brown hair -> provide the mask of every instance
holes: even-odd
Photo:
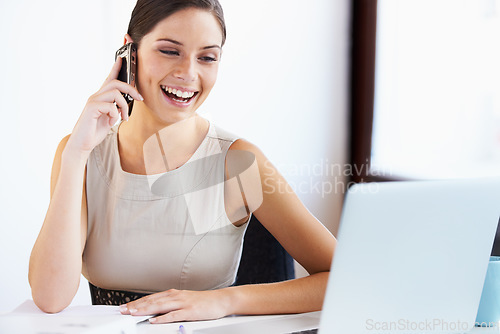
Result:
[[[221,46],[224,45],[226,37],[226,27],[222,8],[218,0],[138,0],[131,15],[127,33],[131,36],[132,40],[139,46],[142,38],[154,28],[157,23],[169,16],[181,10],[189,8],[197,8],[211,12],[219,22],[222,32],[222,42]]]

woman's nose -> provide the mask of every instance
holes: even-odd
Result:
[[[180,79],[188,82],[193,81],[196,77],[196,61],[186,57],[186,58],[182,59],[178,64],[176,70],[174,74],[176,77]]]

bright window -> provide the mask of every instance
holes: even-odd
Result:
[[[376,68],[374,118],[372,144],[372,173],[383,171],[394,176],[413,178],[449,178],[500,175],[500,0],[378,0]]]

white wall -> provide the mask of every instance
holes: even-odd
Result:
[[[326,172],[328,168],[344,166],[346,154],[346,143],[349,0],[312,0],[306,8],[299,0],[258,0],[250,2],[221,0],[227,20],[228,38],[221,64],[218,83],[201,112],[224,128],[239,134],[258,145],[298,191],[300,197],[314,215],[335,233],[343,194],[328,189],[343,181]],[[71,131],[88,97],[99,88],[113,64],[114,52],[121,44],[135,0],[42,1],[25,0],[0,3],[0,30],[3,34],[0,58],[3,73],[0,77],[0,138],[2,145],[0,172],[0,267],[3,273],[0,286],[0,312],[6,312],[30,297],[27,275],[29,254],[44,218],[49,200],[49,180],[53,156],[59,140]],[[82,281],[81,288],[74,301],[78,304],[90,302],[86,282]]]

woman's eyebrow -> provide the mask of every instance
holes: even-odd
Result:
[[[221,49],[221,46],[217,45],[210,45],[212,46],[208,46],[201,48],[203,49],[207,49],[216,48]]]
[[[180,42],[169,38],[160,38],[162,39],[158,39],[158,41],[167,41],[174,44],[181,46],[183,46],[184,45]],[[221,46],[214,44],[215,45],[211,45],[200,48],[204,50],[206,49],[210,49],[215,48],[221,49]]]
[[[180,42],[172,39],[166,38],[160,38],[162,39],[158,39],[158,41],[167,41],[180,46],[182,46],[184,45]]]

